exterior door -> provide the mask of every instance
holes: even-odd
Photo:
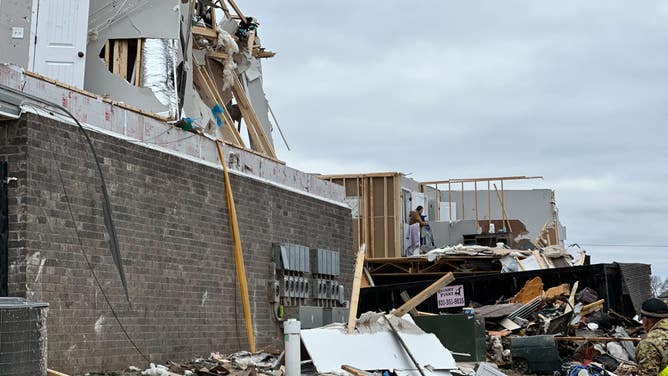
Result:
[[[85,67],[85,54],[86,49],[88,24],[89,0],[38,0],[34,59],[32,71],[70,85],[83,88]]]

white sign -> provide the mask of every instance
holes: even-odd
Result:
[[[437,296],[438,308],[443,308],[458,307],[465,306],[465,302],[464,291],[463,285],[455,285],[453,286],[447,286],[437,292]]]

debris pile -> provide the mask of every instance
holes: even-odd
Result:
[[[166,365],[160,365],[150,364],[149,368],[143,370],[139,368],[132,366],[122,373],[117,372],[100,374],[96,373],[90,373],[86,376],[109,376],[114,375],[133,376],[137,375],[148,376],[219,376],[223,375],[234,376],[281,376],[285,373],[282,361],[283,353],[278,354],[274,351],[250,353],[246,350],[228,355],[222,355],[217,352],[213,353],[207,358],[198,358],[184,363],[171,361]]]
[[[510,367],[521,373],[552,372],[561,368],[564,375],[604,374],[606,372],[627,372],[635,366],[635,343],[641,339],[636,337],[643,330],[640,323],[606,308],[605,301],[591,288],[578,286],[578,282],[549,287],[545,290],[540,276],[527,281],[516,295],[506,300],[500,299],[499,304],[475,307],[476,316],[484,319],[487,330],[487,358],[501,367]]]

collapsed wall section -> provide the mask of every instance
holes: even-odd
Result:
[[[10,294],[48,303],[49,367],[69,373],[122,369],[129,365],[146,363],[123,335],[91,273],[84,257],[85,252],[112,305],[139,348],[154,361],[187,359],[213,351],[228,352],[248,348],[240,299],[238,292],[222,170],[99,133],[90,132],[107,182],[132,305],[127,304],[110,252],[102,214],[100,182],[92,157],[79,130],[71,125],[27,113],[20,120],[0,124],[1,157],[9,162],[9,174],[19,179],[10,186]],[[268,301],[268,283],[273,280],[272,243],[288,243],[340,251],[342,280],[349,298],[353,265],[350,208],[244,175],[231,174],[231,183],[236,204],[248,279],[256,342],[260,348],[280,340],[278,323]],[[74,217],[69,214],[68,200]]]

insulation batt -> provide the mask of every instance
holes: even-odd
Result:
[[[146,39],[142,48],[143,57],[142,55],[143,64],[142,68],[143,80],[143,86],[151,89],[158,100],[164,105],[169,106],[172,115],[177,113],[177,96],[174,81],[174,64],[176,53],[176,44],[174,40],[168,39]]]
[[[230,34],[225,31],[219,26],[217,29],[218,36],[216,46],[217,49],[222,48],[225,53],[230,57],[225,60],[223,68],[224,85],[223,90],[226,90],[231,87],[234,81],[234,75],[236,75],[236,64],[233,59],[233,55],[239,52],[239,48],[235,40],[231,36]]]

